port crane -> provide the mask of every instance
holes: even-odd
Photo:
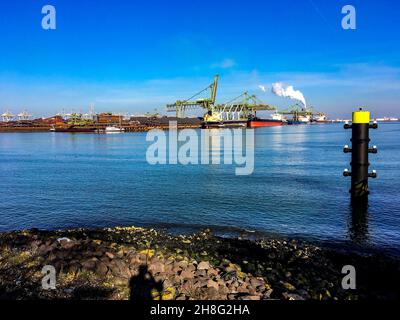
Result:
[[[215,74],[214,78],[214,82],[201,91],[197,93],[187,100],[178,100],[173,104],[167,104],[167,112],[176,112],[176,117],[181,118],[185,116],[185,111],[200,108],[205,109],[204,121],[208,122],[215,121],[227,121],[248,120],[250,117],[255,116],[257,111],[262,110],[276,110],[276,108],[263,103],[254,95],[251,95],[246,92],[224,104],[216,104],[215,102],[219,76]],[[199,97],[205,93],[209,93],[208,97]]]
[[[308,110],[312,112],[312,119],[315,120],[315,119],[320,120],[324,120],[324,122],[327,118],[325,113],[318,111],[316,111],[313,107],[309,107]]]
[[[5,112],[1,115],[3,122],[8,122],[12,121],[15,116],[8,110],[5,111],[7,112]]]
[[[17,115],[19,121],[25,121],[29,120],[29,119],[32,115],[30,114],[25,110],[23,111]]]
[[[214,82],[202,90],[186,100],[177,100],[175,103],[167,105],[167,112],[176,112],[176,118],[184,118],[186,110],[193,110],[199,108],[203,108],[208,112],[212,112],[215,102],[217,88],[218,82],[218,75],[214,75]],[[201,97],[203,94],[209,92],[209,97]]]
[[[215,110],[220,113],[222,119],[226,121],[233,120],[247,120],[256,116],[257,111],[266,110],[277,111],[276,107],[270,106],[264,103],[255,95],[251,95],[246,91],[237,97],[231,100],[226,103],[216,106]]]
[[[291,115],[294,122],[295,121],[299,121],[304,118],[309,120],[310,121],[315,118],[322,118],[326,119],[326,117],[324,113],[314,110],[314,108],[310,107],[306,107],[298,103],[297,103],[292,106],[282,111],[279,111],[279,114],[286,115]]]

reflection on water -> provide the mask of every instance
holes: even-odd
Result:
[[[207,129],[207,131],[203,131],[203,140],[209,139],[209,145],[208,143],[209,151],[211,154],[211,163],[216,164],[220,164],[221,162],[220,158],[222,153],[224,158],[227,162],[223,163],[232,163],[232,141],[231,130],[223,129]],[[207,146],[206,140],[202,142]]]
[[[277,127],[272,129],[274,129],[274,134],[269,136],[271,145],[271,150],[276,151],[277,151],[281,150],[283,145],[282,146],[283,138],[282,131],[283,127],[281,126]],[[257,139],[256,142],[257,144]]]

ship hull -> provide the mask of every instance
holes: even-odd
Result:
[[[64,132],[81,133],[89,133],[94,132],[97,130],[94,128],[83,128],[75,127],[71,127],[69,128],[55,128],[52,130],[50,131],[57,132]]]
[[[216,122],[218,121],[212,122],[204,122],[202,125],[203,128],[220,128],[239,127],[247,127],[247,121],[243,120],[239,120],[237,121],[226,121]]]
[[[286,124],[287,123],[280,120],[266,119],[258,119],[256,120],[249,120],[248,123],[248,127],[253,128],[262,127],[281,126]]]
[[[288,120],[288,125],[300,125],[305,124],[303,125],[310,124],[310,122],[302,121]]]

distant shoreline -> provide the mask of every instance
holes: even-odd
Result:
[[[58,128],[67,129],[72,127],[75,129],[70,133],[80,133],[80,129],[83,132],[99,130],[103,130],[108,126],[116,126],[125,130],[125,132],[146,132],[153,129],[160,129],[162,130],[169,129],[169,125],[170,121],[176,121],[178,128],[201,128],[202,124],[201,120],[197,118],[189,118],[163,117],[132,117],[129,121],[109,116],[112,118],[107,118],[100,122],[84,123],[69,123],[61,120],[56,117],[42,120],[41,119],[5,122],[0,122],[0,132],[49,132],[53,127]]]
[[[6,125],[0,122],[0,133],[21,133],[44,132],[51,132],[52,125],[44,126],[30,126],[10,125]],[[170,125],[166,124],[145,124],[143,125],[122,125],[121,128],[124,128],[126,132],[145,132],[149,131],[153,129],[168,130]],[[201,123],[178,123],[178,129],[198,129],[202,128]],[[94,128],[99,129],[103,129],[106,127],[103,125],[96,126],[82,126],[77,128],[81,128],[83,133],[88,133],[83,131],[87,129]],[[344,120],[332,120],[324,122],[316,123],[317,124],[331,124],[344,123]],[[389,123],[399,123],[400,119],[396,121],[390,120],[378,121],[378,124]],[[76,131],[78,132],[70,132],[73,133],[80,133],[82,132]]]
[[[52,132],[50,127],[10,127],[0,126],[0,133],[22,133],[43,132]],[[121,126],[128,132],[146,132],[155,129],[164,130],[168,130],[170,127],[163,125],[157,125],[155,126]],[[201,126],[195,125],[178,125],[178,129],[190,129],[188,128],[196,129],[201,128]],[[78,131],[74,132],[69,133],[89,133],[84,131],[91,127],[82,127],[82,132]],[[104,126],[100,127],[96,127],[96,129],[103,129],[104,131]],[[94,132],[88,132],[91,133],[96,133]]]
[[[142,299],[141,295],[134,295],[135,280],[144,269],[159,285],[159,289],[149,291],[153,299],[178,300],[193,299],[197,300],[210,299],[248,300],[275,299],[290,300],[399,299],[399,291],[394,281],[400,266],[400,259],[377,253],[363,256],[355,253],[348,253],[320,247],[304,241],[277,239],[273,238],[253,241],[236,238],[223,238],[213,235],[209,229],[190,235],[173,235],[157,229],[134,227],[117,227],[97,229],[77,229],[54,231],[29,230],[0,233],[0,250],[2,258],[0,264],[0,299],[14,298],[25,299],[35,298],[88,299]],[[53,265],[57,272],[58,287],[54,290],[42,290],[40,284],[43,276],[40,271],[44,265]],[[357,271],[357,290],[342,290],[341,281],[344,276],[341,272],[343,265],[353,265]]]

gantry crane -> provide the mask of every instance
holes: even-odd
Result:
[[[1,115],[3,123],[4,122],[9,122],[13,120],[15,116],[8,110],[5,111],[7,112],[5,112]]]
[[[266,110],[276,111],[276,107],[271,106],[260,101],[255,94],[251,95],[246,91],[239,96],[223,104],[215,106],[214,111],[220,114],[220,118],[225,121],[234,120],[248,120],[251,118],[257,117],[256,116],[257,111]]]
[[[287,109],[282,111],[279,111],[280,114],[285,115],[292,115],[292,119],[296,122],[301,120],[302,119],[307,119],[307,121],[311,121],[315,119],[316,118],[322,118],[326,119],[326,117],[324,113],[314,110],[314,108],[310,107],[306,107],[298,103],[296,103]]]
[[[25,121],[29,120],[29,118],[33,115],[29,114],[26,110],[23,110],[21,113],[17,114],[18,120],[21,121]]]
[[[207,112],[212,111],[215,103],[216,94],[218,82],[218,75],[214,75],[214,82],[202,90],[186,100],[178,100],[173,104],[167,104],[167,112],[176,112],[176,118],[184,118],[186,110],[191,110],[195,109],[200,108],[207,110]],[[210,91],[209,97],[202,98],[198,96]]]
[[[257,111],[262,110],[276,110],[276,108],[263,103],[254,95],[250,95],[246,92],[226,103],[222,104],[215,104],[217,88],[218,86],[218,75],[214,75],[214,82],[204,89],[186,100],[179,100],[172,104],[167,105],[167,111],[176,113],[177,118],[183,118],[186,110],[192,110],[198,108],[202,108],[205,110],[204,119],[205,122],[217,122],[242,121],[240,120],[246,121],[253,116],[255,117]],[[208,91],[209,92],[209,96],[205,98],[196,98]]]

